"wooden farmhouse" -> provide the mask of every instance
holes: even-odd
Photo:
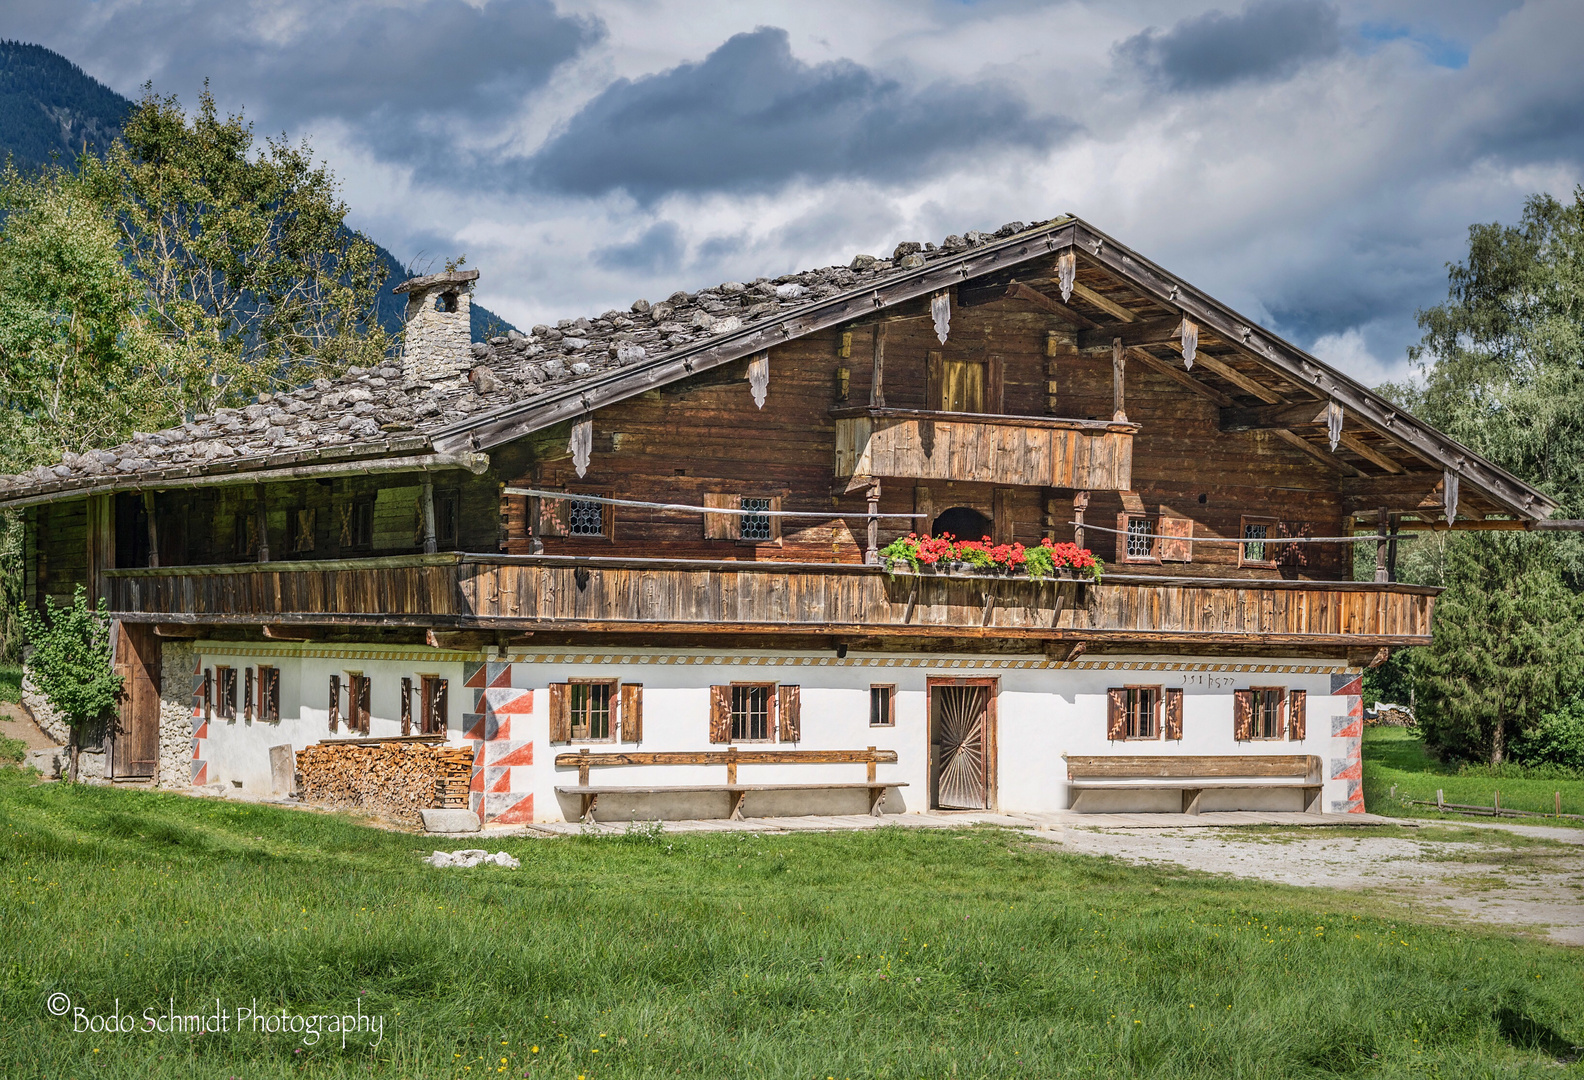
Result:
[[[1009,810],[1361,810],[1361,669],[1430,638],[1436,590],[1393,581],[1398,530],[1543,528],[1555,505],[1533,488],[1075,217],[897,247],[892,257],[713,288],[474,343],[467,327],[475,270],[411,279],[402,359],[274,396],[0,481],[0,506],[25,510],[28,601],[68,602],[78,585],[109,603],[126,694],[103,745],[110,778],[267,791],[289,773],[343,760],[340,781],[302,777],[307,788],[379,786],[379,752],[446,761],[432,797],[496,822],[995,809]],[[898,537],[948,534],[995,545],[1076,544],[1104,561],[1101,579],[1065,567],[1043,576],[966,557],[919,564],[881,556]],[[1374,574],[1355,579],[1358,536]]]

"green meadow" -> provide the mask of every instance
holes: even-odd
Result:
[[[35,782],[17,768],[0,770],[0,1075],[7,1077],[414,1077],[809,1077],[1498,1077],[1567,1075],[1584,1037],[1584,992],[1579,953],[1519,937],[1410,922],[1356,894],[1280,887],[1069,855],[1027,836],[989,829],[931,831],[896,828],[826,835],[674,835],[640,827],[623,836],[485,841],[522,859],[522,869],[433,870],[418,861],[435,842],[329,815],[215,800]],[[74,1017],[198,1015],[224,1013],[380,1016],[383,1038],[261,1030],[74,1032]]]
[[[1464,816],[1439,813],[1434,806],[1415,806],[1404,801],[1410,799],[1434,803],[1439,788],[1448,803],[1489,807],[1498,791],[1502,808],[1553,814],[1559,793],[1563,814],[1584,815],[1584,780],[1571,771],[1554,767],[1490,766],[1461,766],[1437,761],[1427,751],[1417,730],[1394,727],[1366,727],[1363,738],[1364,788],[1367,809],[1374,814],[1452,820],[1471,820]],[[1519,818],[1519,823],[1584,827],[1584,820]]]

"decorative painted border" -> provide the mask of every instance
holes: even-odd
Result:
[[[193,644],[201,655],[286,657],[326,659],[391,660],[414,660],[430,662],[465,662],[482,660],[482,655],[476,651],[432,649],[426,646],[333,646],[283,642],[214,642],[198,641]]]
[[[1341,665],[1222,663],[1198,663],[1159,661],[1124,661],[1090,660],[1067,662],[1028,658],[959,658],[903,656],[871,657],[686,655],[614,652],[610,653],[563,653],[511,654],[509,661],[516,664],[585,665],[775,666],[802,667],[887,668],[921,668],[933,670],[1115,670],[1318,674],[1337,675],[1358,672]]]

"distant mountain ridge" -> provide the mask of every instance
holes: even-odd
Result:
[[[67,166],[85,149],[101,153],[115,140],[136,103],[97,81],[61,54],[38,45],[8,40],[0,41],[0,155],[9,154],[17,167],[25,171],[55,162]],[[392,294],[391,287],[412,275],[390,251],[375,243],[378,257],[387,269],[387,279],[377,299],[379,323],[394,334],[402,328],[406,298]],[[505,333],[512,325],[476,303],[472,308],[471,326],[474,340]]]

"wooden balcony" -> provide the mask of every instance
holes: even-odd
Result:
[[[1082,490],[1127,490],[1131,489],[1132,440],[1138,425],[1118,422],[868,408],[835,409],[837,478],[867,477],[1067,488]]]
[[[108,571],[110,609],[127,621],[200,625],[295,625],[486,629],[541,633],[677,635],[784,635],[825,638],[946,639],[1084,643],[1090,649],[1166,651],[1211,647],[1221,650],[1303,649],[1337,656],[1374,648],[1428,643],[1435,590],[1414,586],[1343,582],[1160,579],[1137,575],[1108,574],[1103,584],[997,577],[889,576],[876,567],[843,565],[453,554],[338,562],[290,562]]]

